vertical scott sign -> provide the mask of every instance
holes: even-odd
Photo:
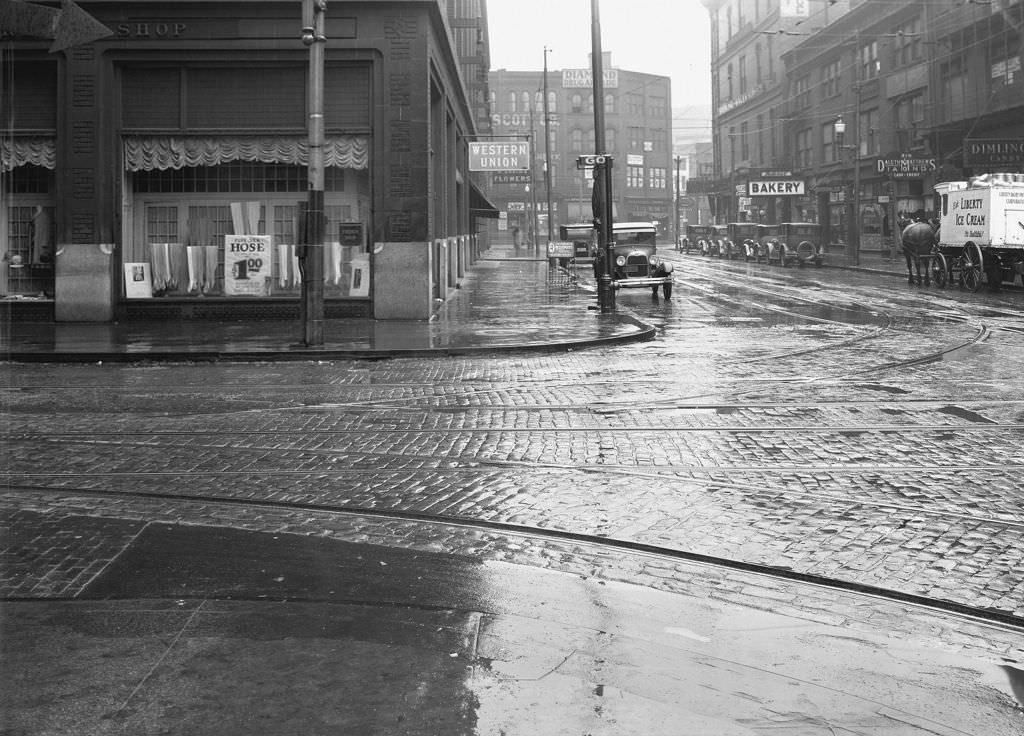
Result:
[[[469,170],[474,171],[501,171],[530,170],[530,141],[508,141],[506,142],[469,142]]]

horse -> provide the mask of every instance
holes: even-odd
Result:
[[[926,222],[918,220],[910,224],[903,229],[901,236],[902,246],[906,261],[908,272],[908,284],[915,285],[914,270],[917,274],[916,284],[921,284],[921,257],[930,253],[935,242],[935,230]],[[924,284],[930,284],[930,276],[928,268],[924,268]]]

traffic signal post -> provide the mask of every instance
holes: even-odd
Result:
[[[302,42],[309,50],[309,69],[308,178],[308,203],[306,212],[305,235],[300,250],[301,284],[300,313],[304,345],[309,346],[323,345],[325,338],[323,243],[325,234],[324,187],[324,125],[323,112],[324,90],[324,61],[326,0],[303,0],[302,9],[303,19]]]
[[[592,82],[593,88],[596,153],[593,157],[594,185],[592,204],[595,228],[598,234],[598,242],[604,256],[602,273],[598,278],[598,303],[601,313],[614,312],[616,308],[614,286],[612,274],[614,251],[612,220],[613,208],[611,167],[613,161],[606,153],[607,142],[605,132],[604,108],[603,63],[598,0],[591,1],[592,30]]]

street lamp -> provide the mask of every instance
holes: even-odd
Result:
[[[860,197],[860,168],[859,135],[853,145],[843,145],[846,128],[846,124],[840,114],[834,122],[833,127],[840,155],[843,150],[853,150],[853,182],[852,213],[848,227],[850,244],[852,251],[853,265],[859,265],[860,237],[859,227],[860,213],[859,203]]]

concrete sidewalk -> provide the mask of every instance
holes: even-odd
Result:
[[[906,604],[750,573],[604,548],[492,532],[457,549],[405,535],[401,544],[382,544],[382,529],[351,541],[342,534],[277,532],[268,513],[265,530],[232,528],[191,516],[186,504],[172,523],[150,520],[83,590],[68,599],[8,599],[0,605],[5,635],[0,640],[0,711],[4,733],[61,736],[121,734],[298,734],[545,735],[638,736],[792,734],[854,734],[1015,736],[1024,724],[1024,685],[1020,632]],[[64,539],[80,536],[82,517],[64,517]],[[504,547],[532,560],[496,559],[486,551]]]
[[[209,320],[107,323],[25,323],[5,325],[0,338],[0,355],[8,360],[46,362],[138,361],[231,359],[238,360],[295,360],[422,355],[470,354],[501,350],[549,350],[654,338],[654,329],[622,310],[610,315],[596,311],[596,296],[542,259],[518,256],[513,249],[493,248],[480,259],[429,321],[380,321],[369,319],[332,319],[325,321],[325,344],[313,347],[302,345],[302,325],[297,321],[261,321],[229,322]]]

